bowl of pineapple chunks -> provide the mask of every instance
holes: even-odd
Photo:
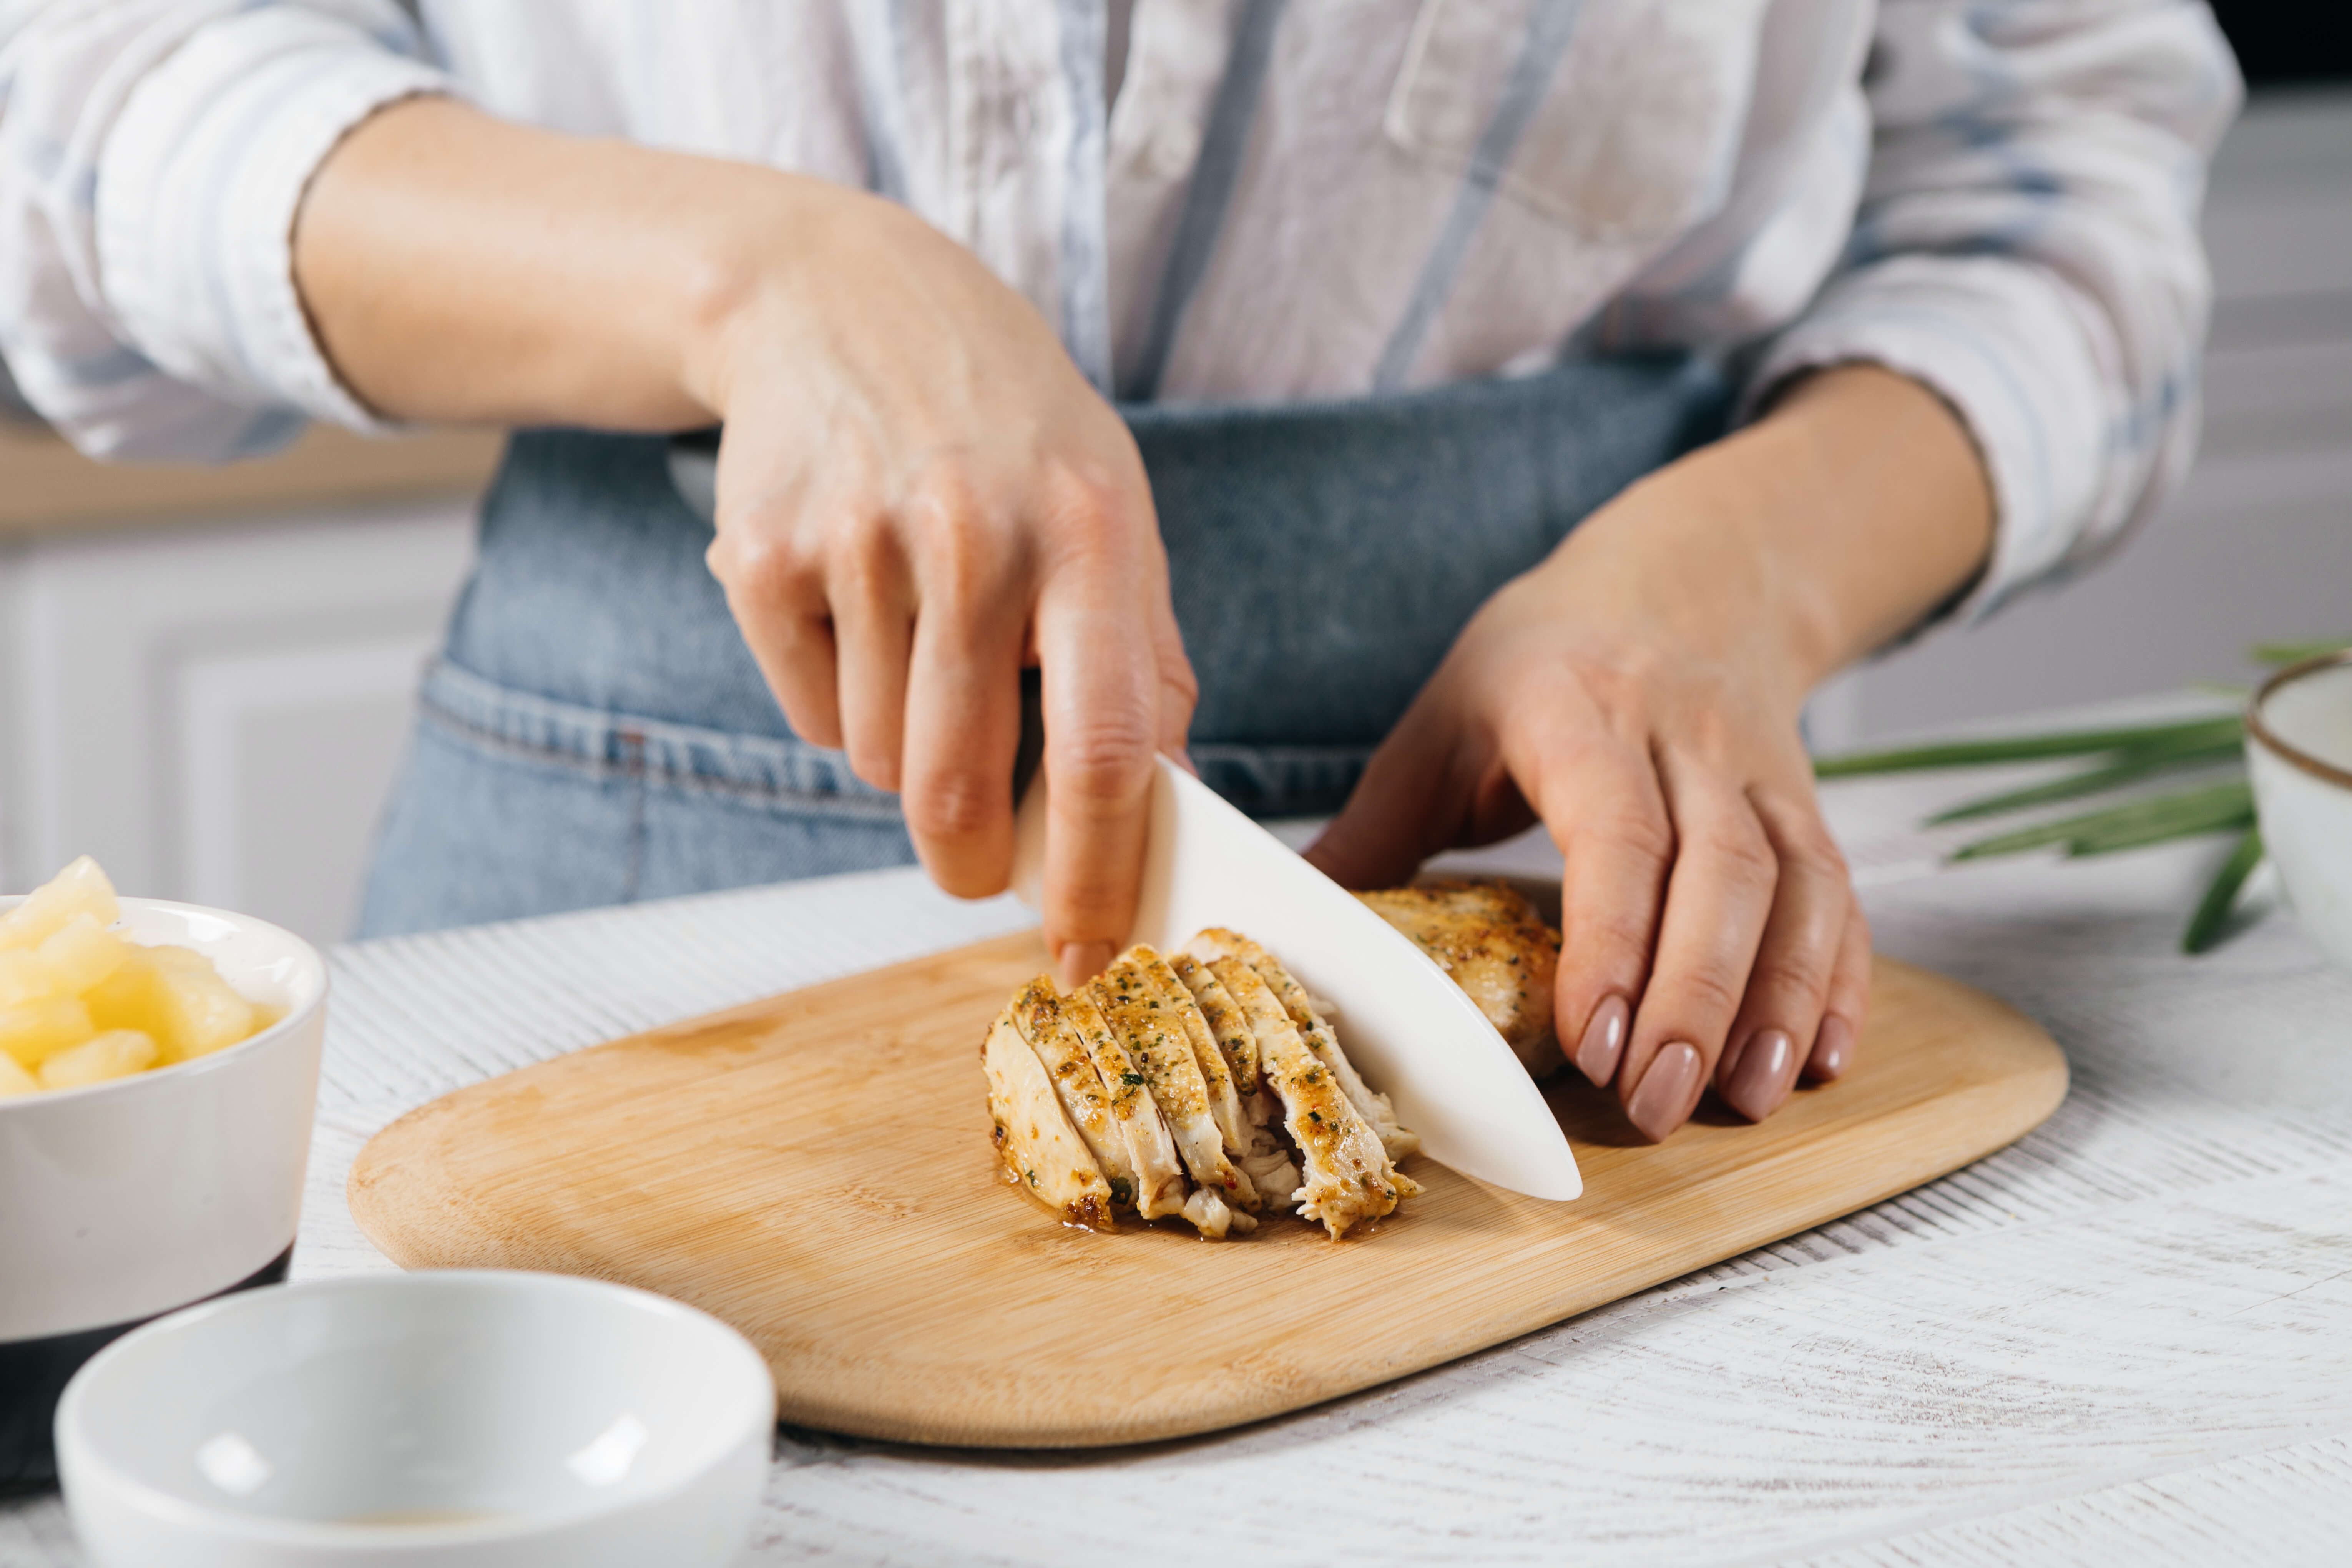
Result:
[[[0,1490],[46,1484],[54,1476],[50,1426],[58,1395],[79,1363],[138,1323],[226,1291],[283,1279],[299,1217],[323,1034],[326,974],[319,952],[297,936],[248,916],[176,902],[119,896],[97,864],[84,857],[28,896],[0,899]]]

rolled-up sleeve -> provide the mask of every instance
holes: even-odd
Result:
[[[1958,611],[1981,617],[2029,584],[2056,579],[2105,551],[2157,506],[2187,468],[2196,441],[2198,367],[2211,290],[2197,228],[2207,159],[2242,97],[2233,58],[2200,0],[1885,0],[1864,83],[1875,126],[1870,168],[1851,245],[1811,306],[1768,347],[1748,388],[1751,407],[1797,372],[1843,362],[1879,362],[1933,387],[1966,422],[1988,468],[1999,517],[1993,556]]]
[[[0,11],[0,349],[27,401],[87,452],[114,458],[226,460],[278,446],[314,416],[364,429],[375,421],[337,380],[309,324],[293,280],[291,238],[297,209],[311,175],[341,137],[379,108],[409,96],[451,90],[446,77],[429,64],[409,16],[391,0],[313,0],[305,4],[253,4],[244,0],[51,0]]]

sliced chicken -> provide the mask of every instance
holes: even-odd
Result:
[[[1087,989],[1140,1072],[1192,1179],[1231,1205],[1255,1208],[1257,1201],[1253,1184],[1225,1152],[1223,1135],[1211,1113],[1208,1090],[1187,1027],[1172,997],[1166,996],[1146,970],[1160,957],[1154,950],[1139,945],[1116,962]],[[1182,1011],[1198,1014],[1185,993]]]
[[[1282,1105],[1285,1124],[1305,1163],[1301,1187],[1292,1194],[1303,1217],[1321,1223],[1335,1241],[1356,1223],[1392,1213],[1401,1198],[1421,1190],[1394,1169],[1376,1133],[1353,1107],[1334,1075],[1309,1047],[1266,982],[1251,964],[1236,956],[1213,959],[1207,966],[1231,995],[1251,1027],[1260,1048],[1263,1079]]]
[[[1126,956],[1134,960],[1138,972],[1153,991],[1162,1009],[1176,1017],[1199,1068],[1206,1094],[1208,1111],[1220,1134],[1227,1156],[1236,1161],[1250,1150],[1250,1129],[1229,1061],[1193,994],[1163,955],[1147,946],[1139,946]],[[1255,1208],[1254,1195],[1245,1206]]]
[[[1533,1076],[1540,1079],[1564,1064],[1554,1029],[1552,996],[1561,940],[1522,893],[1504,883],[1459,879],[1435,879],[1412,887],[1360,893],[1358,897],[1419,945],[1472,998]]]
[[[1055,1209],[1066,1222],[1106,1230],[1114,1228],[1112,1190],[1087,1145],[1068,1119],[1054,1083],[1016,1026],[1014,1005],[1009,1005],[992,1026],[981,1052],[988,1082],[994,1141],[1008,1180]]]
[[[1184,1170],[1171,1134],[1149,1089],[1146,1075],[1110,1026],[1087,990],[1082,989],[1060,997],[1061,1016],[1075,1029],[1094,1060],[1127,1146],[1135,1176],[1134,1207],[1147,1220],[1181,1213],[1187,1192]]]
[[[1171,970],[1192,994],[1225,1059],[1238,1096],[1245,1103],[1257,1095],[1259,1089],[1259,1056],[1255,1037],[1232,996],[1201,960],[1181,952],[1168,958]]]
[[[1372,1092],[1349,1061],[1329,1025],[1318,1013],[1304,988],[1267,951],[1252,940],[1224,928],[1210,928],[1198,934],[1185,950],[1194,957],[1209,961],[1213,971],[1219,959],[1238,959],[1258,974],[1275,995],[1314,1055],[1325,1065],[1362,1119],[1373,1129],[1391,1163],[1421,1148],[1418,1135],[1402,1127],[1387,1095]],[[1220,969],[1219,975],[1232,990],[1232,980]],[[1265,1046],[1264,1031],[1258,1031],[1262,1053]]]
[[[1039,975],[1016,994],[1011,1008],[1016,1027],[1055,1084],[1065,1112],[1096,1160],[1117,1204],[1133,1205],[1137,1188],[1135,1166],[1127,1138],[1113,1110],[1113,1102],[1087,1045],[1063,1011],[1061,997],[1050,977]]]

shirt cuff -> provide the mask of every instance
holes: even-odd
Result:
[[[1744,393],[1739,418],[1750,418],[1778,387],[1802,372],[1844,363],[1876,363],[1927,384],[1952,407],[1966,426],[1986,467],[1995,508],[1996,537],[1989,563],[1975,584],[1945,612],[1969,623],[1987,617],[2021,588],[2062,571],[2092,535],[2111,456],[2108,379],[2101,374],[2095,332],[2058,280],[2038,266],[2012,258],[1909,256],[1886,259],[1834,279],[1809,311],[1768,347]]]
[[[315,338],[294,282],[291,232],[309,180],[343,136],[380,108],[407,97],[451,90],[444,74],[393,51],[362,29],[331,16],[291,7],[262,7],[202,27],[133,90],[100,160],[95,233],[109,299],[139,351],[173,376],[239,405],[289,406],[363,431],[388,429],[340,383]]]

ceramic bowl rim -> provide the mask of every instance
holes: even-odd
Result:
[[[83,1086],[0,1097],[0,1121],[15,1114],[33,1114],[33,1107],[52,1106],[89,1097],[134,1092],[160,1082],[177,1082],[203,1073],[226,1070],[228,1064],[303,1028],[325,1005],[331,981],[324,958],[315,944],[272,922],[228,910],[173,900],[121,895],[118,901],[124,907],[211,917],[283,939],[292,949],[310,984],[310,999],[266,1028],[236,1044],[195,1058]],[[13,908],[29,895],[0,895],[0,911]]]
[[[2264,721],[2263,715],[2266,701],[2285,687],[2308,677],[2352,664],[2352,648],[2345,648],[2294,662],[2273,673],[2259,685],[2248,701],[2242,722],[2248,736],[2286,763],[2339,790],[2352,792],[2352,771],[2311,755],[2283,738]]]
[[[460,1289],[478,1301],[513,1292],[574,1291],[604,1297],[727,1335],[768,1384],[771,1403],[763,1427],[774,1431],[772,1373],[760,1352],[731,1325],[684,1302],[615,1282],[535,1269],[423,1269],[307,1281],[217,1298],[161,1317],[105,1347],[79,1370],[58,1401],[55,1436],[62,1479],[70,1447],[78,1468],[103,1474],[108,1489],[150,1517],[184,1528],[205,1529],[225,1539],[337,1552],[397,1547],[417,1549],[520,1541],[568,1530],[671,1499],[702,1483],[734,1449],[723,1444],[703,1463],[665,1486],[619,1490],[576,1510],[539,1511],[439,1525],[375,1525],[301,1520],[201,1501],[165,1489],[103,1458],[81,1426],[85,1385],[146,1340],[201,1328],[215,1317],[267,1310],[291,1291],[315,1297],[425,1289]]]

